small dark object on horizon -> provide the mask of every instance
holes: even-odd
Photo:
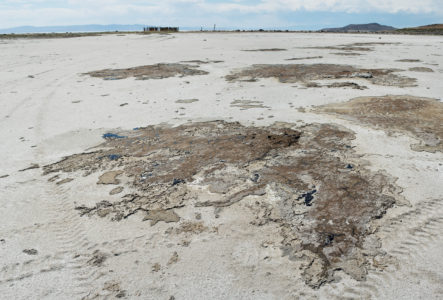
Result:
[[[148,26],[143,28],[143,32],[177,32],[179,31],[179,27],[164,27]]]

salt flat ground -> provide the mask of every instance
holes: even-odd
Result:
[[[413,151],[409,145],[417,142],[413,136],[403,133],[390,134],[385,131],[330,115],[313,113],[312,106],[343,102],[363,96],[406,95],[441,99],[443,92],[443,37],[428,36],[274,33],[182,33],[167,35],[115,35],[62,39],[30,39],[0,40],[0,203],[0,299],[92,299],[96,298],[189,299],[441,299],[443,295],[443,201],[443,155],[438,150],[434,153]],[[80,216],[75,206],[109,199],[110,186],[97,186],[97,176],[79,177],[60,186],[48,181],[39,167],[19,172],[35,163],[41,166],[56,162],[66,156],[81,153],[101,143],[103,133],[165,123],[171,125],[210,120],[237,121],[246,126],[267,126],[277,121],[299,124],[324,123],[340,124],[355,132],[354,149],[368,163],[367,168],[373,171],[382,170],[397,180],[403,200],[389,209],[377,234],[383,249],[391,258],[381,270],[368,269],[366,280],[358,281],[338,269],[334,280],[314,289],[306,285],[301,276],[303,266],[283,255],[273,226],[258,227],[250,225],[251,218],[243,201],[217,215],[209,208],[200,212],[205,226],[213,229],[193,234],[170,237],[171,223],[160,222],[152,226],[140,214],[117,222],[104,218]],[[306,87],[302,82],[284,83],[274,78],[265,78],[254,81],[227,81],[224,76],[255,64],[294,64],[347,64],[364,69],[401,69],[400,75],[417,79],[416,86],[401,87],[377,85],[360,78],[350,80],[369,87],[363,90],[350,88]],[[83,74],[87,72],[193,60],[222,62],[198,63],[198,68],[209,73],[204,75],[144,80],[133,79],[105,80]],[[370,51],[347,51],[323,48],[369,42]],[[189,206],[175,210],[182,219],[192,219],[195,213]],[[434,72],[419,72],[408,70],[415,67],[429,67]],[[240,106],[245,100],[256,101],[257,107]],[[280,48],[286,51],[243,51]],[[356,52],[362,55],[336,55]]]

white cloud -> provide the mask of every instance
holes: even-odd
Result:
[[[191,26],[201,24],[206,20],[209,24],[214,19],[224,18],[228,19],[233,15],[244,14],[246,19],[252,15],[273,15],[277,17],[282,13],[301,11],[317,12],[378,13],[388,13],[435,14],[443,16],[443,0],[306,0],[221,0],[217,1],[211,0],[0,0],[0,28],[28,25],[59,25],[82,24],[107,24],[111,23],[128,24],[138,23],[147,24]],[[243,19],[237,22],[242,23]]]
[[[227,2],[213,3],[205,2],[200,5],[207,10],[214,10],[220,12],[238,11],[252,13],[268,13],[282,11],[296,11],[300,10],[313,11],[338,12],[358,13],[371,12],[398,13],[398,12],[417,13],[443,12],[443,5],[442,0],[423,0],[419,1],[413,0],[327,0],[266,0],[258,1],[254,4],[242,4],[243,1],[239,0],[232,2]]]

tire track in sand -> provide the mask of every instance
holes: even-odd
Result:
[[[414,274],[420,278],[427,278],[434,281],[443,280],[440,276],[431,271],[418,267],[420,261],[426,261],[426,253],[434,244],[439,242],[443,228],[443,200],[437,199],[433,199],[419,204],[420,206],[409,210],[399,215],[388,220],[379,228],[378,233],[382,238],[383,242],[382,248],[390,257],[385,265],[379,269],[375,270],[369,270],[366,280],[359,282],[352,280],[351,282],[334,284],[326,288],[327,297],[331,299],[390,299],[389,294],[393,284],[396,282],[404,281],[404,271],[407,266],[414,266]]]
[[[58,242],[60,251],[70,254],[67,263],[67,267],[72,273],[72,282],[74,286],[71,291],[75,297],[82,297],[88,294],[90,290],[94,288],[94,281],[104,275],[99,267],[88,264],[91,259],[94,250],[98,245],[91,242],[87,236],[84,221],[75,209],[75,205],[69,195],[66,187],[57,186],[53,189],[54,205],[52,212],[54,213],[54,219],[58,225],[52,227],[56,241]]]
[[[18,282],[27,279],[26,284],[30,290],[37,288],[39,275],[55,272],[60,273],[50,278],[62,277],[62,287],[54,286],[58,283],[45,282],[46,296],[66,298],[80,298],[88,294],[94,281],[102,275],[99,268],[88,265],[92,251],[96,246],[88,240],[83,222],[75,210],[73,200],[68,186],[57,186],[43,179],[28,183],[38,187],[39,192],[14,202],[13,208],[8,206],[8,210],[20,211],[20,207],[31,205],[43,206],[44,211],[48,213],[47,220],[38,226],[24,226],[19,229],[11,230],[18,234],[26,232],[34,234],[37,230],[42,242],[52,244],[49,248],[52,253],[42,256],[38,255],[33,259],[4,265],[0,271],[0,288],[2,297],[11,298],[16,298],[17,292],[17,286],[25,284]],[[51,118],[46,109],[54,99],[58,89],[66,82],[77,74],[70,74],[46,86],[45,92],[37,95],[40,100],[36,118],[35,137],[38,141],[43,135],[43,124]],[[32,159],[37,162],[44,161],[51,153],[50,147],[38,147],[32,151]],[[28,97],[13,109],[14,112],[32,98]],[[38,173],[29,175],[40,176]],[[21,296],[26,299],[26,294]],[[12,232],[6,232],[9,236]]]

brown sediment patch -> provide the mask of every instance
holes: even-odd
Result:
[[[306,86],[304,87],[315,88],[325,87],[332,88],[349,88],[363,90],[368,88],[365,86],[363,86],[353,82],[335,82],[330,84],[322,85],[315,82],[308,82],[304,84]]]
[[[363,90],[368,88],[365,86],[363,86],[353,82],[334,82],[334,83],[327,85],[325,85],[329,88],[335,88],[350,87],[348,88]]]
[[[201,64],[207,64],[214,63],[214,64],[218,63],[222,63],[225,61],[219,60],[208,60],[204,61],[200,60],[190,60],[186,61],[180,61],[183,63]]]
[[[162,266],[158,263],[155,263],[152,267],[152,272],[156,272],[160,271],[161,267]]]
[[[145,216],[143,220],[151,220],[151,226],[153,226],[159,222],[162,221],[166,223],[177,222],[181,219],[180,218],[173,210],[169,210],[157,209],[159,210],[154,210],[148,211],[146,216]]]
[[[346,56],[359,56],[363,54],[352,52],[338,52],[336,53],[331,53],[335,55]]]
[[[322,56],[313,56],[309,57],[305,57],[295,58],[284,59],[287,61],[303,60],[314,59],[320,59],[324,57]]]
[[[358,43],[353,43],[348,45],[359,46],[366,46],[383,45],[399,45],[402,43],[398,42],[356,42]]]
[[[397,45],[401,43],[375,42],[364,42],[362,43],[354,43],[341,45],[333,46],[313,47],[305,47],[305,49],[321,49],[332,50],[353,51],[365,51],[365,52],[369,51],[373,51],[374,49],[366,46],[387,45]]]
[[[395,72],[400,70],[392,69],[363,69],[347,65],[323,64],[261,64],[259,65],[253,65],[250,67],[230,74],[225,77],[227,81],[254,81],[258,78],[277,78],[280,82],[285,83],[307,82],[315,80],[328,79],[342,79],[346,78],[363,79],[377,85],[389,86],[408,87],[415,86],[416,79],[397,75]]]
[[[100,267],[102,266],[108,257],[109,255],[105,253],[98,250],[96,250],[92,253],[92,257],[87,262],[87,264],[92,265],[90,266]]]
[[[23,172],[26,171],[40,168],[39,164],[34,163],[29,166],[29,167],[19,170],[19,172]]]
[[[116,171],[110,171],[103,174],[99,177],[99,182],[98,180],[97,184],[118,184],[121,182],[116,177],[125,172],[118,170]]]
[[[66,179],[61,180],[57,182],[56,181],[56,185],[61,185],[67,183],[68,183],[74,180],[75,179],[70,178],[66,178]]]
[[[396,60],[396,62],[421,62],[421,60],[417,59],[399,59],[401,60]]]
[[[174,264],[178,262],[179,258],[178,253],[176,252],[174,252],[169,260],[167,264],[168,266]]]
[[[287,51],[287,49],[277,48],[270,48],[268,49],[257,49],[243,50],[241,51],[250,52],[272,52]]]
[[[207,228],[203,223],[204,222],[185,221],[177,228],[175,229],[175,233],[178,234],[185,233],[198,234],[208,230],[208,226]]]
[[[22,252],[28,255],[37,255],[38,253],[39,252],[35,249],[24,249]]]
[[[297,129],[294,124],[278,124],[266,127],[247,127],[237,123],[215,121],[187,124],[172,128],[167,126],[152,126],[125,133],[124,138],[106,139],[97,151],[69,156],[59,162],[43,167],[45,173],[83,171],[86,175],[105,170],[109,172],[123,172],[133,193],[125,195],[116,202],[100,201],[94,207],[80,206],[75,208],[83,215],[105,217],[118,221],[140,212],[145,212],[153,222],[164,220],[174,222],[180,221],[172,209],[183,207],[213,207],[216,214],[229,214],[235,205],[247,197],[254,197],[255,205],[249,209],[254,219],[252,226],[263,226],[270,223],[280,226],[281,242],[279,246],[288,258],[306,261],[304,276],[306,283],[313,287],[317,287],[331,279],[335,270],[342,269],[356,279],[363,279],[371,257],[365,252],[365,242],[374,230],[372,220],[383,216],[387,209],[394,204],[397,192],[394,180],[385,174],[372,172],[362,166],[363,162],[350,146],[355,134],[345,128],[329,124],[306,125]],[[177,225],[176,233],[199,233],[207,228],[201,223],[186,219]],[[202,200],[191,185],[208,187],[216,197]],[[117,161],[103,158],[111,154],[122,155]]]
[[[125,297],[126,293],[126,291],[121,289],[120,284],[119,282],[115,281],[111,280],[113,281],[108,281],[104,283],[103,291],[104,290],[114,293],[116,298],[121,298]]]
[[[198,66],[186,64],[172,63],[161,63],[159,64],[142,66],[124,69],[107,69],[85,73],[84,75],[88,75],[92,77],[96,77],[101,78],[105,80],[116,80],[123,79],[131,77],[141,80],[156,79],[160,79],[172,77],[179,75],[180,77],[200,75],[205,75],[210,73],[198,69]]]
[[[305,49],[312,49],[331,50],[352,51],[365,51],[365,52],[369,51],[373,51],[373,49],[371,48],[363,47],[348,45],[343,45],[341,46],[333,46],[315,47],[305,47]]]
[[[337,115],[341,117],[383,129],[389,132],[402,132],[410,134],[420,140],[420,144],[411,145],[412,150],[434,152],[438,151],[443,152],[443,103],[435,99],[417,97],[405,95],[405,96],[362,97],[356,98],[348,102],[331,104],[318,107],[316,111],[322,113],[328,113]]]
[[[414,68],[409,68],[409,71],[420,72],[434,72],[433,69],[425,67],[412,67]]]
[[[56,175],[48,179],[48,182],[53,182],[59,179],[60,175]]]
[[[232,107],[239,107],[243,110],[245,110],[255,108],[269,108],[266,106],[264,106],[262,101],[250,100],[235,100],[229,105]]]
[[[178,99],[180,100],[176,100],[175,103],[188,104],[200,101],[197,99]]]
[[[316,82],[307,82],[303,84],[305,85],[304,86],[308,88],[319,88],[323,86],[321,85]]]
[[[109,194],[111,195],[115,195],[120,193],[125,189],[122,187],[117,187],[113,189],[112,189]]]

